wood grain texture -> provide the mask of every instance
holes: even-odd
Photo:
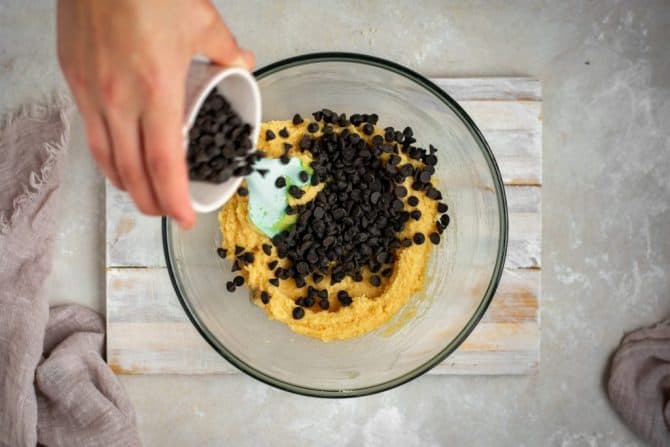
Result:
[[[235,368],[213,351],[192,326],[175,296],[165,268],[126,268],[110,270],[107,277],[108,293],[116,298],[108,303],[108,362],[116,372],[125,374],[148,373],[200,374],[238,372]],[[477,360],[483,364],[504,364],[498,357],[506,357],[509,352],[528,352],[529,363],[516,363],[517,370],[526,372],[536,367],[537,359],[530,356],[531,351],[537,353],[539,341],[538,309],[540,270],[524,269],[505,270],[495,298],[481,322],[457,352],[478,353]],[[447,364],[434,368],[433,373],[447,373],[463,367],[475,357],[467,356],[450,360]]]
[[[541,248],[542,120],[541,90],[539,81],[525,78],[463,78],[459,79],[434,79],[436,83],[459,102],[479,126],[496,156],[506,188],[510,226],[507,262],[496,296],[481,322],[456,352],[430,372],[436,374],[532,374],[539,369]],[[223,359],[208,345],[191,325],[177,299],[166,271],[161,239],[159,219],[146,217],[137,213],[128,198],[108,184],[106,198],[107,221],[106,236],[108,334],[107,339],[107,360],[115,372],[126,374],[194,374],[233,373],[239,371]]]

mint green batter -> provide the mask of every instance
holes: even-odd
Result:
[[[264,158],[255,163],[255,169],[268,169],[264,177],[256,171],[246,177],[247,186],[249,193],[249,202],[248,206],[249,216],[254,225],[266,235],[272,237],[295,223],[295,215],[290,216],[285,213],[288,205],[288,186],[295,185],[301,187],[309,183],[300,181],[298,174],[301,170],[312,174],[312,169],[303,165],[300,159],[292,157],[287,165],[283,165],[279,159],[273,158]],[[274,183],[280,175],[286,179],[286,186],[282,188],[277,188]]]

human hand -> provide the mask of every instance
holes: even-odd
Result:
[[[85,123],[91,153],[102,171],[116,187],[128,192],[141,212],[150,215],[168,215],[185,228],[192,226],[195,220],[188,193],[188,179],[182,135],[185,81],[188,67],[193,54],[203,54],[214,62],[224,66],[237,65],[250,69],[254,63],[253,53],[240,49],[213,5],[207,0],[59,0],[57,16],[59,61]]]

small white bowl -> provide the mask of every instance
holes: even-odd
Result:
[[[186,83],[185,122],[183,130],[185,151],[188,150],[188,133],[196,118],[199,110],[210,91],[216,88],[223,95],[243,121],[250,124],[252,128],[251,140],[253,145],[249,152],[253,152],[259,136],[261,117],[261,104],[259,88],[253,75],[245,69],[236,67],[226,68],[203,61],[193,60],[190,66]],[[189,193],[194,211],[201,213],[208,213],[219,209],[236,191],[242,182],[242,178],[232,177],[225,182],[220,184],[198,181],[189,181]]]

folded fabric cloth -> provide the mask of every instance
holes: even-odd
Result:
[[[104,344],[104,322],[98,314],[80,306],[72,305],[56,307],[50,310],[43,285],[51,266],[56,225],[56,198],[69,130],[68,121],[70,102],[62,96],[56,96],[47,104],[27,107],[0,119],[0,446],[33,447],[38,444],[48,446],[140,446],[134,412],[122,387],[101,356]]]
[[[607,388],[610,400],[616,410],[632,429],[642,438],[655,447],[670,447],[670,319],[653,327],[640,329],[625,336],[613,358]]]

